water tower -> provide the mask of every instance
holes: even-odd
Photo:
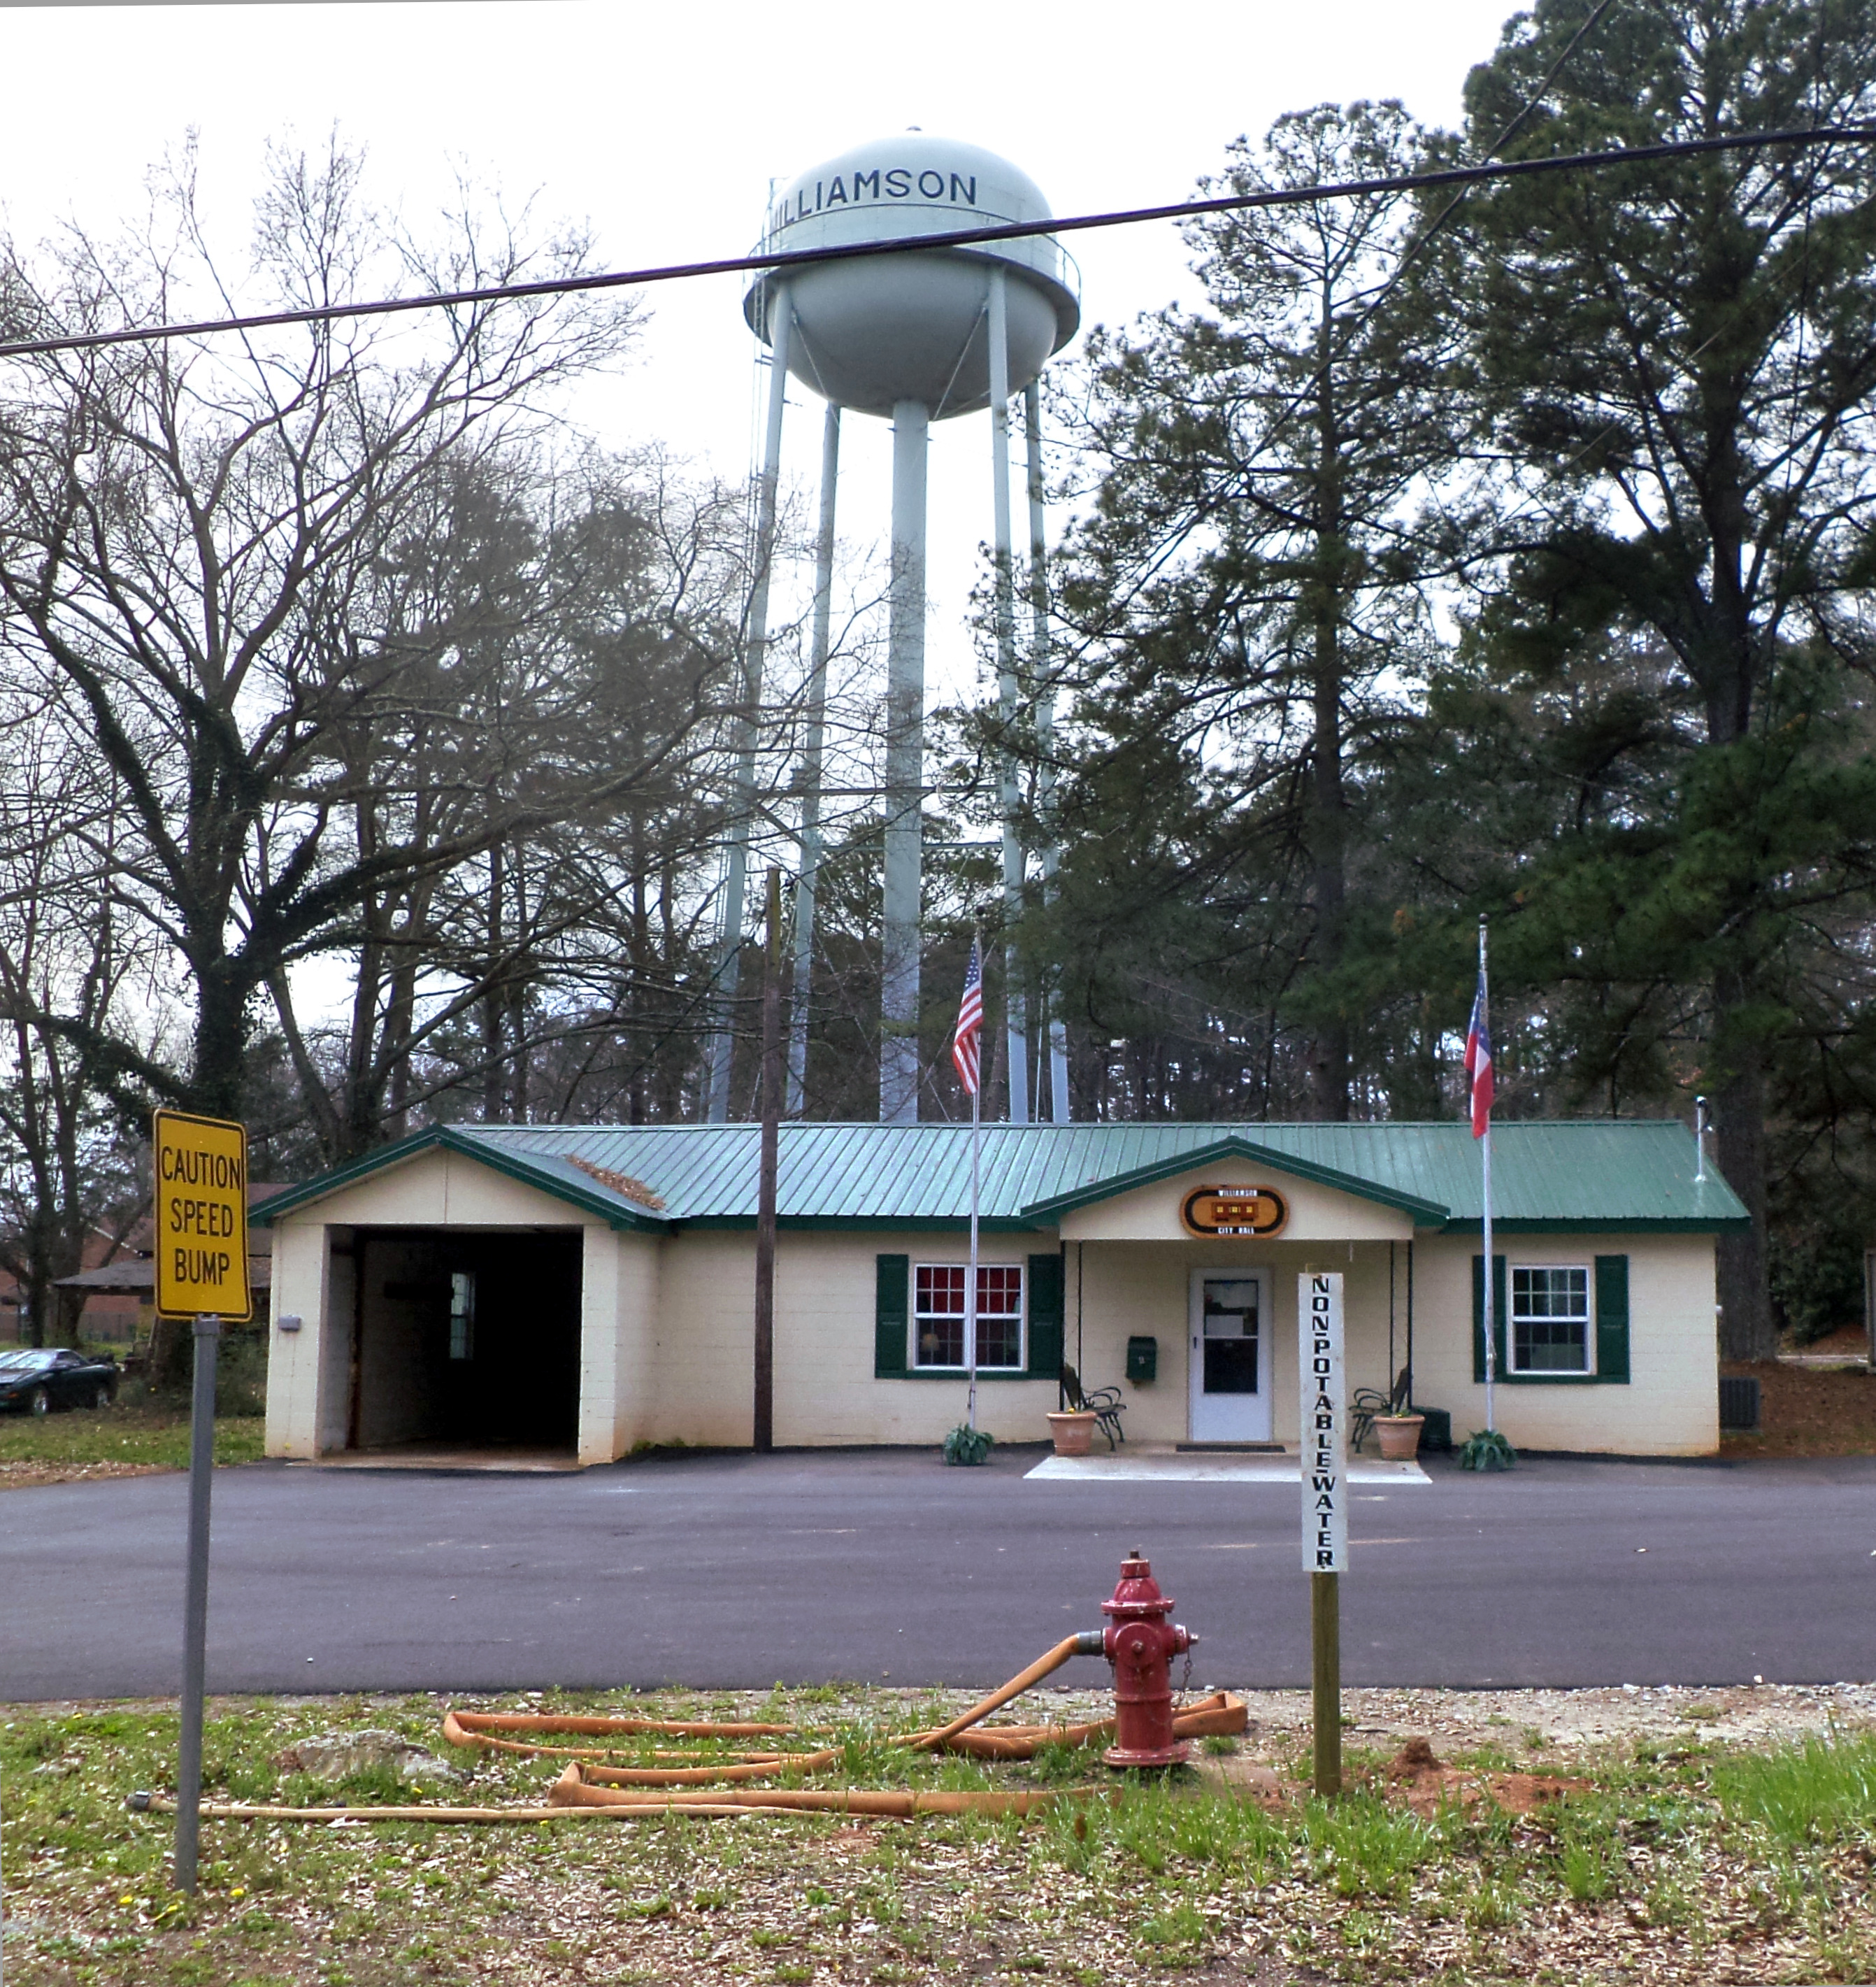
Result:
[[[1053,238],[1039,235],[967,248],[916,250],[921,238],[1050,216],[1036,184],[1011,164],[982,149],[913,130],[857,147],[800,175],[772,205],[761,249],[793,251],[903,239],[909,250],[762,275],[744,296],[745,318],[771,349],[771,367],[746,666],[749,709],[760,700],[786,381],[791,376],[827,402],[795,945],[797,1003],[790,1060],[790,1109],[800,1110],[819,825],[820,714],[825,684],[840,416],[843,408],[891,420],[894,436],[885,767],[885,831],[880,1115],[882,1122],[914,1122],[918,1116],[927,455],[931,423],[991,411],[996,625],[1001,695],[1006,718],[1013,713],[1017,685],[1009,495],[1009,402],[1012,392],[1026,395],[1033,611],[1040,626],[1041,482],[1036,383],[1045,363],[1077,330],[1079,286],[1073,264]],[[718,987],[726,1008],[734,996],[754,779],[753,730],[739,767],[739,805],[728,853]],[[1019,997],[1009,995],[1011,1119],[1027,1119],[1027,1051]],[[1022,887],[1023,852],[1015,830],[1015,780],[1006,765],[1003,781],[1005,892],[1013,900]],[[728,1115],[731,1037],[721,1026],[711,1040],[707,1115],[718,1122]],[[1051,1114],[1067,1119],[1066,1047],[1059,1022],[1052,1031]]]

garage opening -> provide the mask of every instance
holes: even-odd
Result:
[[[581,1233],[578,1231],[449,1230],[365,1230],[359,1234],[347,1449],[369,1452],[426,1449],[575,1452],[579,1402]]]

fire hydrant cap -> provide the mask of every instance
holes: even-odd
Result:
[[[1173,1597],[1164,1596],[1152,1575],[1150,1562],[1137,1550],[1122,1564],[1120,1578],[1113,1597],[1101,1604],[1102,1611],[1117,1621],[1164,1619],[1175,1605]]]

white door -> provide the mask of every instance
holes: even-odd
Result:
[[[1193,1270],[1191,1277],[1189,1350],[1191,1439],[1195,1442],[1262,1442],[1271,1439],[1271,1281],[1267,1270]]]

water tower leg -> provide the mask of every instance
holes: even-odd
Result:
[[[920,945],[927,457],[930,413],[923,403],[904,401],[894,407],[891,574],[889,606],[880,1104],[881,1122],[916,1122],[918,1115]]]
[[[768,308],[771,349],[770,390],[763,466],[758,489],[757,525],[745,650],[743,695],[721,915],[719,960],[712,989],[712,1029],[707,1049],[706,1106],[708,1122],[728,1121],[743,913],[747,846],[753,812],[756,751],[766,658],[767,613],[777,504],[780,444],[792,317],[786,287],[778,283],[771,290]]]
[[[989,349],[993,471],[995,629],[998,655],[1000,721],[1006,734],[1016,717],[1017,688],[1009,481],[1007,297],[1006,275],[999,268],[989,275]],[[1006,747],[999,757],[1002,877],[1005,931],[1004,950],[1009,1123],[1026,1124],[1029,1122],[1028,1051],[1020,964],[1013,933],[1022,909],[1024,852],[1016,827],[1019,795],[1013,754]]]
[[[1045,521],[1039,386],[1032,382],[1024,391],[1029,532],[1029,587],[1032,620],[1032,670],[1038,689],[1036,725],[1039,751],[1038,807],[1046,821],[1051,815],[1055,774],[1052,757],[1054,693],[1049,646]],[[1056,1124],[1071,1122],[1066,1030],[1058,1013],[1049,1019],[1050,1116]],[[1052,830],[1042,850],[1044,903],[1053,905],[1060,851]]]
[[[786,1115],[800,1117],[805,1111],[805,1080],[817,872],[820,852],[820,819],[827,680],[830,645],[831,574],[835,539],[836,502],[840,426],[840,409],[830,402],[825,409],[810,665],[803,756],[800,869],[794,910],[793,994],[787,1071]]]

